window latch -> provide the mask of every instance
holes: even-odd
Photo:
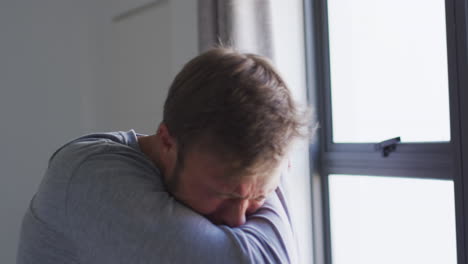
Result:
[[[378,151],[382,150],[382,156],[384,157],[388,157],[390,153],[395,151],[396,149],[397,143],[398,145],[401,141],[400,137],[396,137],[391,139],[383,141],[374,145],[375,150]]]

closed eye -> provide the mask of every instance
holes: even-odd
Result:
[[[254,199],[256,200],[254,201],[261,202],[265,201],[266,196],[265,198],[265,196],[260,196]]]

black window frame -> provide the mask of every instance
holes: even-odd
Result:
[[[451,142],[436,143],[402,143],[397,146],[397,150],[388,157],[383,157],[381,153],[375,150],[374,144],[340,143],[332,143],[331,101],[327,6],[327,0],[304,0],[304,14],[308,102],[315,109],[320,127],[309,148],[311,169],[313,252],[314,264],[332,264],[332,257],[328,184],[328,174],[339,174],[389,176],[431,179],[450,179],[454,181],[456,220],[457,264],[467,263],[468,242],[468,224],[465,216],[468,212],[468,54],[467,29],[468,0],[445,0],[449,89]]]

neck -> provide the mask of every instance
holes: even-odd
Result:
[[[159,150],[158,152],[159,147],[159,143],[155,134],[150,136],[142,136],[138,138],[138,140],[139,146],[142,151],[156,166],[161,172],[165,172],[165,167],[160,157]]]

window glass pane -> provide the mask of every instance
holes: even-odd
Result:
[[[403,142],[429,142],[450,140],[449,106],[448,101],[448,80],[445,11],[444,0],[328,0],[328,7],[332,109],[333,141],[337,143],[351,142],[349,143],[376,142],[400,136]]]
[[[456,236],[453,182],[449,180],[432,180],[368,176],[330,175],[329,179],[332,251],[333,264],[412,264],[416,263],[435,264],[456,264]]]

